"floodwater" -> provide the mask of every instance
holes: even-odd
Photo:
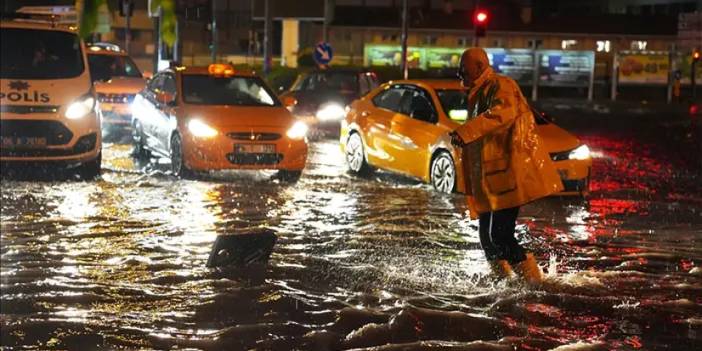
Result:
[[[306,171],[298,183],[280,183],[264,173],[219,174],[205,180],[178,180],[163,171],[168,167],[152,163],[143,168],[134,164],[129,146],[116,143],[105,145],[103,176],[96,181],[3,178],[1,194],[1,342],[5,349],[76,349],[335,350],[358,349],[389,350],[545,350],[631,350],[642,349],[699,350],[702,343],[702,187],[697,176],[672,152],[631,136],[587,132],[580,134],[596,153],[592,194],[587,198],[551,198],[523,207],[519,217],[518,236],[535,252],[548,276],[544,287],[534,288],[492,279],[479,244],[476,223],[469,220],[462,196],[446,196],[412,180],[381,172],[364,179],[348,175],[336,143],[330,140],[313,143]],[[207,268],[206,263],[216,237],[264,227],[276,231],[278,240],[268,264],[239,267]]]

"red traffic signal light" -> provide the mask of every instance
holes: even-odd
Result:
[[[480,10],[481,11],[477,11],[475,15],[475,22],[476,24],[480,24],[487,23],[488,18],[488,14],[486,11]]]
[[[488,12],[484,10],[477,10],[474,14],[473,23],[475,31],[475,37],[484,37],[486,34],[486,29],[489,18]]]

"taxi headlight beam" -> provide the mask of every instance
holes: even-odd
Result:
[[[329,103],[321,106],[316,113],[316,117],[321,121],[341,120],[346,116],[346,112],[343,106],[337,103]]]
[[[589,147],[586,145],[582,145],[570,152],[569,157],[569,159],[574,160],[585,160],[590,158],[591,157]]]
[[[73,102],[69,105],[64,115],[69,119],[79,119],[84,117],[88,115],[94,109],[95,105],[95,98],[91,95],[84,95]]]
[[[298,121],[293,124],[293,125],[286,133],[289,138],[294,139],[304,139],[308,130],[308,126],[303,122],[302,121]]]
[[[191,134],[196,137],[203,138],[208,138],[216,136],[219,132],[202,121],[198,119],[193,119],[188,122],[188,128]]]

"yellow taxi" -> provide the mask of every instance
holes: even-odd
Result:
[[[180,177],[188,177],[199,171],[235,169],[268,169],[279,170],[278,175],[283,179],[296,180],[305,166],[308,149],[306,134],[308,129],[307,125],[295,119],[261,78],[251,72],[236,70],[227,64],[214,64],[206,67],[177,67],[160,72],[151,79],[144,90],[136,96],[132,106],[134,146],[136,154],[146,156],[150,153],[170,158],[173,173]]]
[[[460,151],[452,146],[447,133],[455,129],[467,119],[467,93],[458,80],[406,80],[386,83],[352,104],[346,118],[341,122],[340,143],[350,171],[354,173],[364,173],[375,167],[414,177],[430,183],[441,192],[463,192],[463,176]],[[580,142],[576,137],[549,121],[534,110],[537,129],[561,176],[565,189],[564,194],[582,194],[587,193],[592,162],[588,147]]]
[[[101,164],[101,118],[90,78],[84,44],[72,28],[54,23],[25,19],[14,19],[0,21],[0,160],[4,163],[48,163],[66,166],[87,179],[99,175]]]
[[[88,60],[91,78],[94,83],[100,108],[103,115],[103,128],[109,131],[123,129],[128,129],[131,125],[131,116],[130,105],[136,94],[145,87],[146,80],[137,66],[130,57],[116,45],[107,43],[94,43],[88,45]]]

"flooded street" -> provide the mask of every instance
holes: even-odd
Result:
[[[383,172],[362,179],[348,174],[336,141],[329,140],[312,143],[306,171],[297,183],[280,182],[263,173],[218,174],[203,180],[178,180],[165,172],[167,165],[134,166],[130,145],[115,143],[105,145],[102,178],[95,182],[3,179],[1,195],[1,343],[8,349],[125,349],[288,350],[341,350],[384,346],[376,350],[442,349],[447,350],[538,350],[570,345],[566,349],[623,350],[646,349],[699,350],[702,343],[702,184],[673,148],[652,144],[636,135],[575,131],[596,153],[590,197],[554,197],[523,207],[519,215],[518,237],[536,254],[548,275],[545,286],[530,290],[515,282],[494,281],[480,247],[476,221],[470,221],[462,195],[443,196],[422,183]],[[279,237],[268,264],[245,267],[206,268],[215,237],[257,228],[273,229]]]

